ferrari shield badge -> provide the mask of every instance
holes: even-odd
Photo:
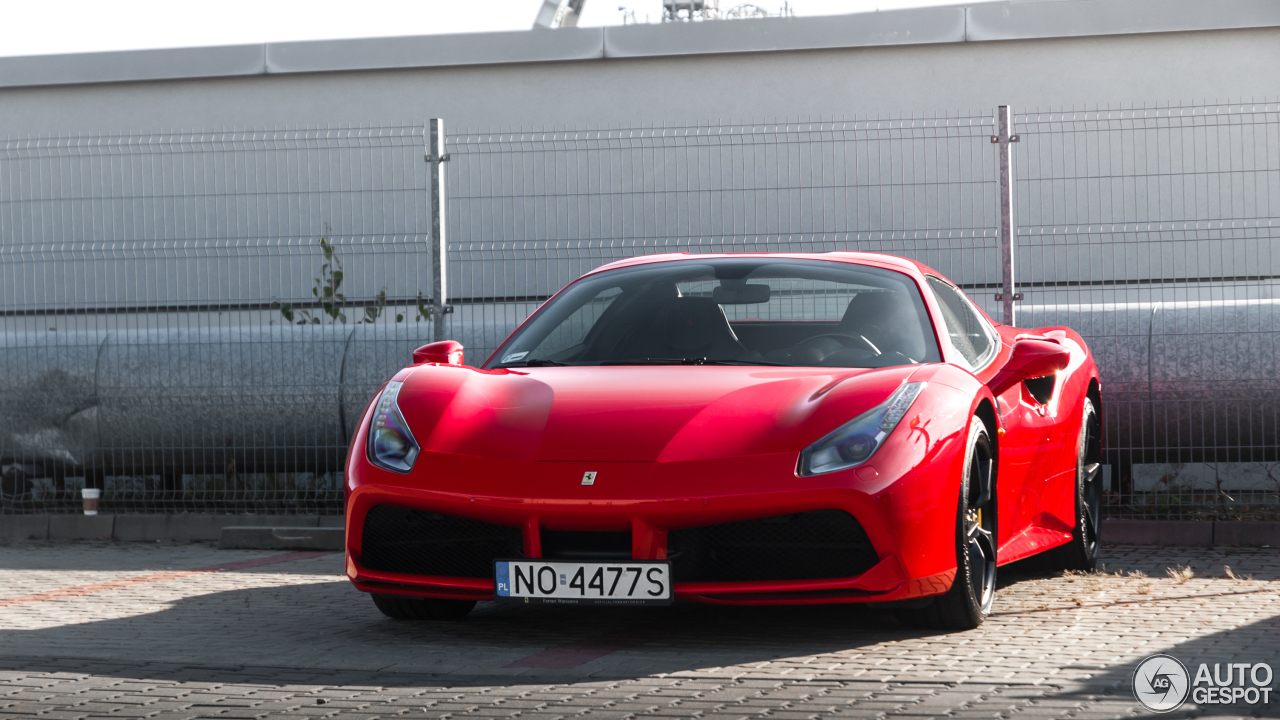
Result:
[[[592,471],[588,471],[590,472],[585,472],[580,483],[585,486],[590,486],[594,484],[598,472]]]

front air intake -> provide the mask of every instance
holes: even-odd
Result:
[[[880,560],[862,527],[849,513],[838,510],[821,510],[696,528],[671,531],[668,536],[668,556],[672,563],[673,579],[677,582],[776,581],[844,578],[859,575],[874,566]]]
[[[502,526],[469,519],[388,505],[380,505],[372,508],[365,517],[360,558],[361,565],[369,570],[417,575],[480,578],[493,578],[495,559],[524,557],[522,531],[518,528]]]

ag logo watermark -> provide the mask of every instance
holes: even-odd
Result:
[[[1213,663],[1211,671],[1209,663],[1200,663],[1193,678],[1181,661],[1169,655],[1159,654],[1144,659],[1135,670],[1132,680],[1132,687],[1135,698],[1149,710],[1162,713],[1176,710],[1189,700],[1197,705],[1226,705],[1240,703],[1253,706],[1271,704],[1273,670],[1267,663]]]
[[[1190,676],[1184,665],[1173,656],[1158,654],[1149,657],[1142,661],[1135,670],[1132,681],[1133,691],[1136,698],[1147,709],[1157,712],[1169,712],[1178,708],[1186,701],[1191,687]]]

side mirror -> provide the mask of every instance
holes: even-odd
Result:
[[[1011,356],[1004,366],[988,384],[993,394],[998,396],[1018,383],[1030,379],[1052,375],[1066,368],[1070,359],[1070,353],[1067,348],[1053,341],[1032,339],[1021,339],[1014,343]]]
[[[446,340],[428,344],[417,348],[413,353],[413,360],[414,364],[429,363],[436,363],[462,366],[464,359],[464,348],[458,341]]]

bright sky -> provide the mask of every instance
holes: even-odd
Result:
[[[300,40],[519,30],[529,30],[543,0],[277,0],[219,0],[205,3],[192,0],[0,0],[0,56],[32,55],[146,48],[203,46]],[[957,4],[965,0],[789,0],[796,16],[828,15],[930,5]],[[634,11],[638,20],[660,21],[662,0],[587,0],[580,26],[621,25],[623,15],[618,6]],[[752,0],[754,4],[775,12],[784,0]],[[721,9],[728,10],[744,0],[721,0]]]

